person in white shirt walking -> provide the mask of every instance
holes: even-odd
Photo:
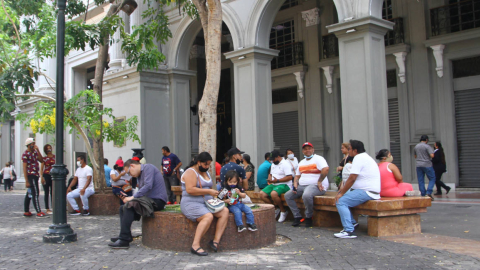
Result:
[[[350,210],[350,208],[361,204],[369,200],[380,199],[380,191],[381,187],[380,172],[377,164],[373,158],[368,155],[365,151],[363,142],[356,140],[350,140],[349,155],[354,158],[350,172],[350,176],[339,191],[336,197],[336,206],[344,229],[339,233],[334,234],[335,237],[342,238],[356,238],[357,236],[353,233],[358,224],[355,219]]]
[[[293,189],[287,192],[284,197],[288,205],[292,212],[295,219],[292,226],[296,227],[301,224],[302,216],[295,201],[296,198],[302,197],[306,209],[305,212],[305,218],[304,223],[306,227],[312,227],[313,223],[312,217],[313,215],[313,201],[314,197],[324,195],[329,186],[329,182],[327,176],[329,171],[329,167],[325,159],[321,156],[314,154],[314,148],[312,144],[307,142],[302,145],[302,150],[305,158],[298,164],[293,185]]]
[[[73,209],[70,215],[90,215],[89,211],[88,198],[95,193],[93,182],[92,180],[93,176],[93,171],[91,167],[86,164],[85,156],[79,156],[77,159],[77,169],[73,180],[67,189],[67,199]],[[80,197],[83,205],[83,213],[80,212],[79,207],[75,199]],[[77,184],[78,181],[78,185],[76,189],[72,191],[71,188]]]
[[[280,213],[280,217],[277,222],[284,222],[287,216],[287,212],[281,201],[281,195],[284,194],[292,188],[292,179],[293,179],[291,166],[287,162],[281,155],[279,151],[275,150],[271,152],[270,158],[273,162],[267,181],[269,185],[263,189],[260,193],[261,198],[264,202],[268,203],[272,203],[277,207],[278,207],[275,211],[275,216],[276,218]]]

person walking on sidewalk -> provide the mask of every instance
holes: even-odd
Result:
[[[35,209],[37,213],[37,217],[43,217],[46,215],[41,210],[39,199],[39,166],[38,162],[44,163],[43,157],[40,152],[33,138],[28,138],[25,143],[27,150],[23,153],[22,157],[23,165],[23,173],[26,178],[25,185],[26,183],[27,192],[25,196],[24,205],[24,216],[28,217],[33,215],[29,210],[30,206],[30,203],[33,199],[33,204]]]
[[[93,182],[93,171],[91,167],[86,164],[85,156],[82,155],[77,158],[77,169],[73,180],[67,189],[67,199],[73,209],[70,215],[82,215],[86,216],[90,215],[89,210],[88,198],[95,193]],[[83,213],[80,212],[79,207],[75,199],[80,197],[83,205]],[[77,184],[77,188],[72,191],[72,188]]]
[[[4,188],[5,192],[10,191],[11,191],[12,184],[12,180],[13,176],[15,173],[14,169],[11,167],[9,162],[7,162],[5,166],[1,171],[0,174],[2,175],[4,183]]]
[[[44,163],[42,163],[40,171],[41,178],[41,182],[43,186],[44,192],[44,200],[46,211],[47,214],[51,214],[54,213],[50,210],[49,203],[51,203],[51,199],[53,198],[52,193],[53,188],[52,183],[52,178],[50,172],[52,168],[52,167],[55,163],[55,155],[53,155],[52,151],[52,147],[49,143],[44,146],[44,152],[46,155],[44,158]]]
[[[182,162],[180,160],[175,154],[171,153],[169,147],[165,146],[162,149],[163,158],[162,156],[162,171],[165,184],[167,192],[168,199],[167,204],[177,204],[176,197],[174,193],[171,189],[172,186],[180,186],[178,175],[179,170],[178,169],[182,166]]]
[[[435,182],[437,189],[437,193],[433,194],[436,195],[442,195],[442,189],[441,191],[442,186],[446,191],[447,195],[452,187],[447,186],[441,179],[442,175],[446,172],[446,163],[444,151],[442,145],[440,141],[438,141],[434,143],[434,156],[432,160],[433,170],[434,168],[436,182]]]
[[[430,197],[433,202],[434,199],[432,193],[436,181],[435,174],[431,160],[434,156],[434,152],[432,148],[428,145],[429,137],[426,135],[422,135],[420,139],[420,143],[415,146],[414,151],[414,156],[416,160],[416,170],[420,193],[421,191],[421,196],[426,196]],[[429,180],[427,190],[425,190],[425,173]]]
[[[327,176],[329,171],[329,167],[325,159],[321,156],[314,154],[314,149],[312,144],[308,142],[303,144],[302,149],[305,158],[297,166],[293,187],[293,189],[287,192],[284,197],[288,205],[292,212],[295,219],[292,226],[296,227],[301,224],[302,217],[297,205],[295,199],[302,197],[306,209],[305,212],[305,219],[304,223],[306,227],[312,227],[313,223],[312,217],[313,215],[313,201],[314,197],[324,195],[329,186],[329,182]]]

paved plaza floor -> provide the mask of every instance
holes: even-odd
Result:
[[[68,221],[78,235],[78,241],[70,244],[43,244],[42,237],[52,220],[51,218],[23,218],[23,206],[24,192],[17,191],[13,193],[0,193],[0,269],[198,269],[480,269],[480,205],[466,201],[458,204],[435,202],[422,217],[422,234],[399,237],[375,238],[366,235],[366,217],[360,218],[360,226],[357,239],[337,239],[332,235],[340,229],[308,228],[292,228],[290,221],[277,225],[277,233],[288,237],[291,241],[282,245],[253,250],[219,253],[211,253],[206,257],[199,257],[187,252],[169,252],[150,249],[142,246],[140,239],[136,239],[128,250],[112,250],[108,248],[109,238],[118,234],[119,226],[118,216],[69,216]],[[140,223],[136,222],[133,227],[133,234],[141,234]],[[43,207],[43,196],[40,200]],[[221,242],[229,240],[225,237]]]

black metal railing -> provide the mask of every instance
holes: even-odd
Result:
[[[431,29],[431,36],[436,36],[480,27],[480,0],[466,0],[431,9],[430,8]]]
[[[335,35],[334,33],[323,36],[322,37],[322,45],[323,43],[322,52],[322,59],[326,59],[339,56],[338,39]]]
[[[385,39],[385,46],[389,46],[404,43],[404,31],[403,18],[395,18],[387,20],[395,23],[392,30],[389,30],[385,36],[384,41]]]
[[[275,69],[280,68],[296,65],[304,63],[304,59],[303,42],[297,42],[275,47],[271,47],[271,49],[279,50],[280,51],[278,56],[273,58],[271,65],[271,69]]]

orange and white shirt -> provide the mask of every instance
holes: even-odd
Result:
[[[321,175],[321,170],[326,167],[329,167],[326,161],[323,157],[318,155],[314,155],[311,159],[307,160],[306,158],[299,162],[296,172],[296,176],[300,175],[299,185],[316,185]],[[322,182],[324,189],[327,190],[329,186],[328,176]]]

